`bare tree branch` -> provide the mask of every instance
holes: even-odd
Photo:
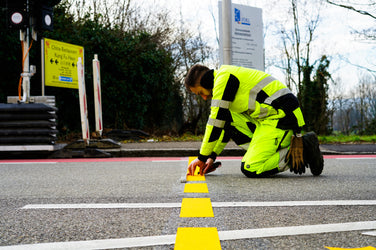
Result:
[[[333,2],[329,0],[325,0],[327,1],[327,3],[340,7],[348,9],[354,11],[363,15],[369,16],[370,17],[374,19],[376,19],[376,16],[375,16],[368,12],[363,10],[356,9],[352,6],[336,3]]]
[[[338,57],[343,61],[344,61],[349,64],[356,67],[367,71],[373,74],[376,74],[376,70],[375,70],[365,67],[364,66],[352,63],[350,60],[342,56]]]

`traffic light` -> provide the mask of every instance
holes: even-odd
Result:
[[[61,0],[6,0],[7,20],[7,26],[10,28],[19,29],[23,29],[29,27],[30,25],[37,30],[53,30],[53,7],[61,2]]]
[[[38,30],[49,30],[49,31],[53,30],[53,7],[61,2],[61,0],[29,0],[31,4],[31,14],[33,18],[35,25],[34,27]]]
[[[53,9],[51,6],[45,5],[38,5],[37,8],[36,15],[34,15],[34,16],[36,20],[36,29],[39,30],[49,30],[49,31],[53,30]]]
[[[7,20],[7,25],[9,28],[20,29],[26,28],[29,24],[29,17],[27,7],[27,1],[25,0],[7,0],[6,3],[6,8],[7,12],[6,16]]]

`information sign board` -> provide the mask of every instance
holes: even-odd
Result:
[[[44,83],[46,86],[50,86],[68,88],[78,89],[78,83],[77,64],[78,58],[84,58],[84,47],[62,42],[50,39],[44,38],[43,45],[43,57],[44,65],[41,67],[44,67]]]
[[[232,60],[231,64],[233,65],[256,69],[260,70],[264,70],[264,47],[262,13],[262,9],[238,4],[232,4],[231,11],[231,37],[232,55],[231,53]],[[220,43],[220,56],[221,64],[223,64],[223,46],[221,42],[223,38],[222,29],[222,3],[219,1],[219,13]]]

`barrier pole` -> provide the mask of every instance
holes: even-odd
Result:
[[[84,67],[81,56],[78,58],[77,67],[78,75],[79,95],[80,111],[81,117],[82,137],[84,141],[88,144],[89,144],[90,136],[89,131],[88,112],[87,108],[86,91],[85,86],[84,71]]]
[[[93,64],[93,76],[94,94],[95,114],[96,132],[101,138],[102,136],[103,128],[102,111],[101,92],[101,88],[100,67],[100,62],[98,59],[98,55],[96,54],[94,55]]]

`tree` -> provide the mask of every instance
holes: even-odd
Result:
[[[183,125],[179,130],[182,132],[188,130],[194,133],[200,133],[205,129],[206,119],[209,111],[210,103],[206,102],[187,92],[183,83],[185,75],[191,66],[197,63],[205,63],[207,59],[211,57],[213,52],[212,50],[203,39],[200,28],[193,30],[183,21],[181,12],[179,21],[171,21],[166,10],[155,11],[155,7],[149,14],[144,7],[135,5],[136,1],[128,0],[122,0],[118,5],[114,2],[104,1],[97,1],[93,0],[89,8],[93,9],[95,13],[103,13],[97,19],[106,26],[115,27],[130,33],[137,33],[138,30],[143,30],[148,33],[152,34],[157,44],[170,54],[172,58],[172,69],[174,73],[174,84],[175,92],[179,92],[182,102],[183,110],[180,114]],[[81,9],[87,9],[88,5],[82,0],[74,1],[70,0],[70,2],[75,3],[77,12],[76,16],[83,16]]]
[[[312,94],[316,96],[313,99],[313,103],[311,111],[316,113],[316,116],[312,119],[313,123],[312,130],[316,131],[320,134],[329,134],[332,132],[328,127],[329,120],[330,116],[328,108],[328,93],[329,85],[328,81],[332,78],[328,70],[330,62],[326,56],[322,56],[315,75],[313,82]],[[309,93],[305,93],[305,96],[311,94]]]
[[[55,8],[54,23],[54,31],[40,33],[37,37],[45,37],[65,42],[85,46],[86,88],[88,97],[90,123],[93,124],[93,117],[90,113],[93,109],[92,96],[92,86],[91,61],[94,54],[98,54],[101,62],[103,118],[105,127],[123,129],[141,129],[153,133],[177,133],[183,125],[183,99],[188,95],[191,99],[191,103],[197,104],[201,113],[193,113],[198,120],[194,126],[193,131],[199,131],[198,127],[202,122],[204,115],[199,115],[208,110],[208,103],[204,103],[185,93],[182,82],[186,71],[192,65],[199,62],[205,62],[206,58],[211,57],[212,50],[202,38],[199,30],[194,32],[186,24],[182,23],[180,28],[175,26],[177,22],[170,17],[167,11],[153,8],[148,11],[136,1],[128,0],[113,1],[83,0],[64,0]],[[5,16],[0,20],[5,24],[0,27],[1,40],[0,54],[6,62],[2,74],[6,80],[0,83],[0,98],[5,99],[7,95],[16,95],[19,76],[21,69],[21,48],[13,45],[19,43],[19,33],[15,30],[11,31],[6,29]],[[58,114],[58,129],[63,130],[80,130],[80,123],[77,90],[50,87],[46,87],[46,95],[56,95],[56,104],[59,109]],[[40,65],[40,50],[39,43],[34,43],[30,56],[31,64]],[[40,95],[40,69],[32,79],[31,95]]]
[[[342,0],[327,0],[325,1],[331,5],[346,9],[360,14],[361,15],[369,17],[374,23],[376,20],[376,4],[374,0],[369,0],[355,1],[351,2]],[[374,42],[376,39],[376,29],[374,24],[368,28],[364,28],[359,30],[354,30],[353,32],[358,38],[367,42]],[[368,71],[374,74],[376,71],[373,69],[364,67],[359,65],[354,65],[360,68]],[[348,62],[346,63],[353,64],[346,59],[343,59]]]
[[[358,4],[362,6],[364,9],[364,6],[368,6],[366,11],[359,8],[346,4],[348,3],[343,3],[343,1],[336,2],[328,0],[326,0],[327,3],[353,11],[359,13],[363,15],[368,16],[374,19],[376,19],[376,15],[370,12],[375,10],[376,5],[374,1],[371,0],[367,2],[369,4],[357,2],[359,3],[352,3],[354,4]]]
[[[311,46],[315,36],[315,32],[319,24],[320,18],[319,14],[320,6],[314,12],[307,4],[298,6],[303,1],[291,0],[290,17],[292,21],[291,29],[287,29],[288,25],[281,25],[280,32],[283,46],[282,50],[284,55],[281,68],[283,68],[286,74],[288,87],[296,90],[298,99],[301,105],[302,110],[306,123],[306,130],[313,130],[317,133],[325,134],[329,132],[328,128],[329,116],[330,116],[327,105],[328,103],[328,82],[330,75],[328,71],[329,61],[327,57],[323,56],[318,60],[311,64]],[[312,81],[312,73],[316,73]],[[317,61],[320,64],[315,68]],[[298,13],[302,10],[302,14]]]
[[[308,70],[310,66],[311,45],[314,38],[314,33],[320,21],[319,11],[320,7],[316,8],[314,12],[309,6],[299,6],[300,2],[297,0],[290,0],[291,6],[289,13],[291,13],[290,20],[293,23],[289,22],[280,25],[280,33],[283,46],[282,50],[284,58],[281,67],[285,71],[287,78],[286,82],[289,88],[297,90],[297,95],[299,102],[302,102],[302,98],[301,94],[303,87],[303,80],[304,76],[303,68]],[[300,10],[304,13],[299,14]],[[289,30],[288,27],[292,27]]]
[[[333,127],[341,133],[347,134],[351,133],[367,135],[371,135],[375,133],[376,107],[376,97],[375,78],[370,75],[363,75],[361,80],[350,92],[349,96],[345,98],[343,94],[338,94],[332,97],[334,104],[332,105],[335,109],[333,121]]]
[[[343,94],[344,90],[343,85],[341,78],[335,78],[337,79],[333,79],[332,83],[328,91],[329,98],[328,100],[329,124],[329,128],[334,131],[344,132],[342,131],[344,130],[342,126],[344,123],[345,119],[339,117],[343,114],[339,114],[343,108],[345,100],[345,98]]]
[[[145,130],[149,132],[177,132],[182,123],[182,99],[180,89],[180,83],[175,82],[174,75],[174,63],[171,53],[165,46],[165,39],[163,39],[163,30],[155,29],[154,33],[148,32],[146,28],[133,26],[134,30],[126,31],[119,25],[108,24],[97,9],[94,15],[89,8],[80,8],[81,16],[75,16],[72,12],[72,6],[68,1],[64,1],[54,9],[54,31],[39,33],[40,37],[46,37],[65,42],[85,46],[86,84],[89,107],[89,113],[90,123],[93,124],[92,106],[92,74],[90,65],[94,54],[98,54],[101,62],[103,119],[106,128],[112,128],[125,129],[129,128]],[[58,88],[46,87],[46,95],[56,95],[56,104],[58,108],[58,129],[63,130],[80,130],[80,123],[77,90]],[[40,49],[35,42],[31,52],[32,65],[40,65]],[[2,43],[1,53],[8,55],[7,51],[12,51],[14,45],[7,42],[9,35],[1,37]],[[32,80],[32,95],[40,95],[40,84],[33,84],[40,81],[40,71]],[[10,72],[21,67],[9,56],[12,60],[2,69]],[[5,93],[10,85],[17,82],[17,78],[10,82],[5,82],[0,93]],[[7,34],[5,25],[0,28],[2,33]],[[17,88],[16,83],[12,88],[16,94]]]
[[[185,88],[183,83],[186,74],[193,65],[199,63],[204,64],[212,55],[212,49],[203,39],[199,28],[194,32],[186,28],[182,17],[180,21],[180,26],[176,33],[176,38],[172,46],[172,53],[174,57],[176,69],[175,68],[176,77],[176,81],[181,83],[183,96],[184,96],[183,103],[184,123],[180,130],[180,134],[188,131],[197,134],[203,133],[205,130],[207,120],[210,110],[210,101],[205,101],[200,97],[191,93]]]
[[[349,2],[341,1],[335,0],[337,1],[326,0],[326,2],[332,5],[346,9],[360,14],[369,17],[375,21],[376,21],[376,4],[374,0],[368,0],[358,1],[350,3]],[[376,28],[373,27],[360,30],[355,30],[354,33],[360,37],[364,38],[363,39],[372,41],[376,40]]]
[[[346,112],[348,117],[350,117],[348,122],[349,126],[348,130],[343,131],[347,133],[352,130],[354,132],[361,134],[374,134],[376,130],[375,127],[376,122],[375,105],[376,100],[375,91],[375,70],[370,68],[355,64],[346,58],[341,58],[346,62],[368,72],[373,77],[373,81],[370,77],[363,77],[355,88],[351,92],[352,98],[351,108],[347,108],[346,110],[341,109],[339,112]],[[374,0],[349,1],[341,0],[325,0],[328,4],[354,12],[367,17],[372,21],[376,21],[376,4]],[[370,25],[370,28],[364,28],[352,31],[358,39],[368,42],[374,42],[376,39],[376,29],[374,25]],[[350,99],[344,99],[348,101]],[[341,121],[345,121],[342,118]]]
[[[328,81],[331,77],[328,71],[329,61],[326,56],[322,56],[320,60],[313,80],[311,80],[311,74],[314,68],[313,66],[309,65],[305,65],[302,70],[303,72],[302,93],[301,91],[302,101],[302,110],[306,123],[306,128],[308,131],[312,130],[320,134],[327,134],[331,132],[328,128],[328,124],[330,119],[330,116],[328,108]]]
[[[368,75],[364,75],[356,88],[355,87],[352,94],[353,96],[354,110],[356,114],[356,128],[359,134],[375,134],[374,126],[376,118],[376,97],[375,82],[373,77],[373,79]]]

